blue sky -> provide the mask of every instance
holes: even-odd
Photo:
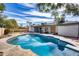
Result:
[[[5,10],[3,14],[7,16],[9,17],[7,18],[17,19],[15,20],[19,23],[17,24],[21,24],[26,25],[26,21],[28,20],[34,23],[38,22],[36,23],[47,22],[53,22],[54,20],[51,16],[51,14],[49,13],[42,13],[38,11],[37,10],[36,3],[5,3]],[[72,16],[66,16],[66,20],[73,21],[79,21],[79,16],[74,16],[76,17]]]
[[[4,4],[5,6],[5,10],[3,14],[7,16],[9,17],[7,18],[12,18],[16,19],[16,21],[20,24],[25,24],[27,19],[28,20],[29,20],[33,22],[44,22],[51,21],[52,20],[51,15],[52,14],[46,13],[42,13],[38,11],[37,12],[36,4],[34,3],[6,3]]]

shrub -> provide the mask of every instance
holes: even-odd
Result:
[[[11,31],[9,29],[5,29],[4,34],[5,35],[9,33]]]

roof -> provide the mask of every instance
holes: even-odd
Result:
[[[77,21],[69,21],[67,22],[56,25],[59,26],[68,25],[72,25],[79,24],[79,22]]]
[[[43,24],[45,23],[37,25],[31,25],[35,27],[40,26],[48,26],[57,25],[55,23],[49,24]]]

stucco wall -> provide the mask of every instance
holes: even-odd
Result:
[[[78,25],[64,25],[66,26],[62,25],[64,26],[57,26],[57,28],[56,29],[59,35],[67,36],[78,37]]]
[[[56,25],[52,25],[51,27],[51,31],[52,33],[56,33]]]
[[[5,28],[0,28],[0,36],[4,35],[4,32]]]
[[[55,33],[56,31],[56,25],[43,25],[41,26],[32,26],[34,29],[34,27],[38,27],[39,29],[42,28],[42,31],[45,32],[47,32],[44,30],[48,29],[46,30],[50,33]],[[33,29],[32,29],[33,31],[35,30]]]

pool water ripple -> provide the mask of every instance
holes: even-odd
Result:
[[[29,49],[35,53],[40,56],[52,56],[52,55],[56,56],[60,56],[73,55],[71,56],[75,55],[78,55],[79,53],[73,51],[66,48],[65,47],[67,44],[66,43],[61,41],[61,44],[59,44],[60,41],[56,38],[52,38],[40,35],[34,34],[29,34],[27,35],[21,35],[14,38],[8,40],[7,42],[10,44],[19,45],[24,49]]]

